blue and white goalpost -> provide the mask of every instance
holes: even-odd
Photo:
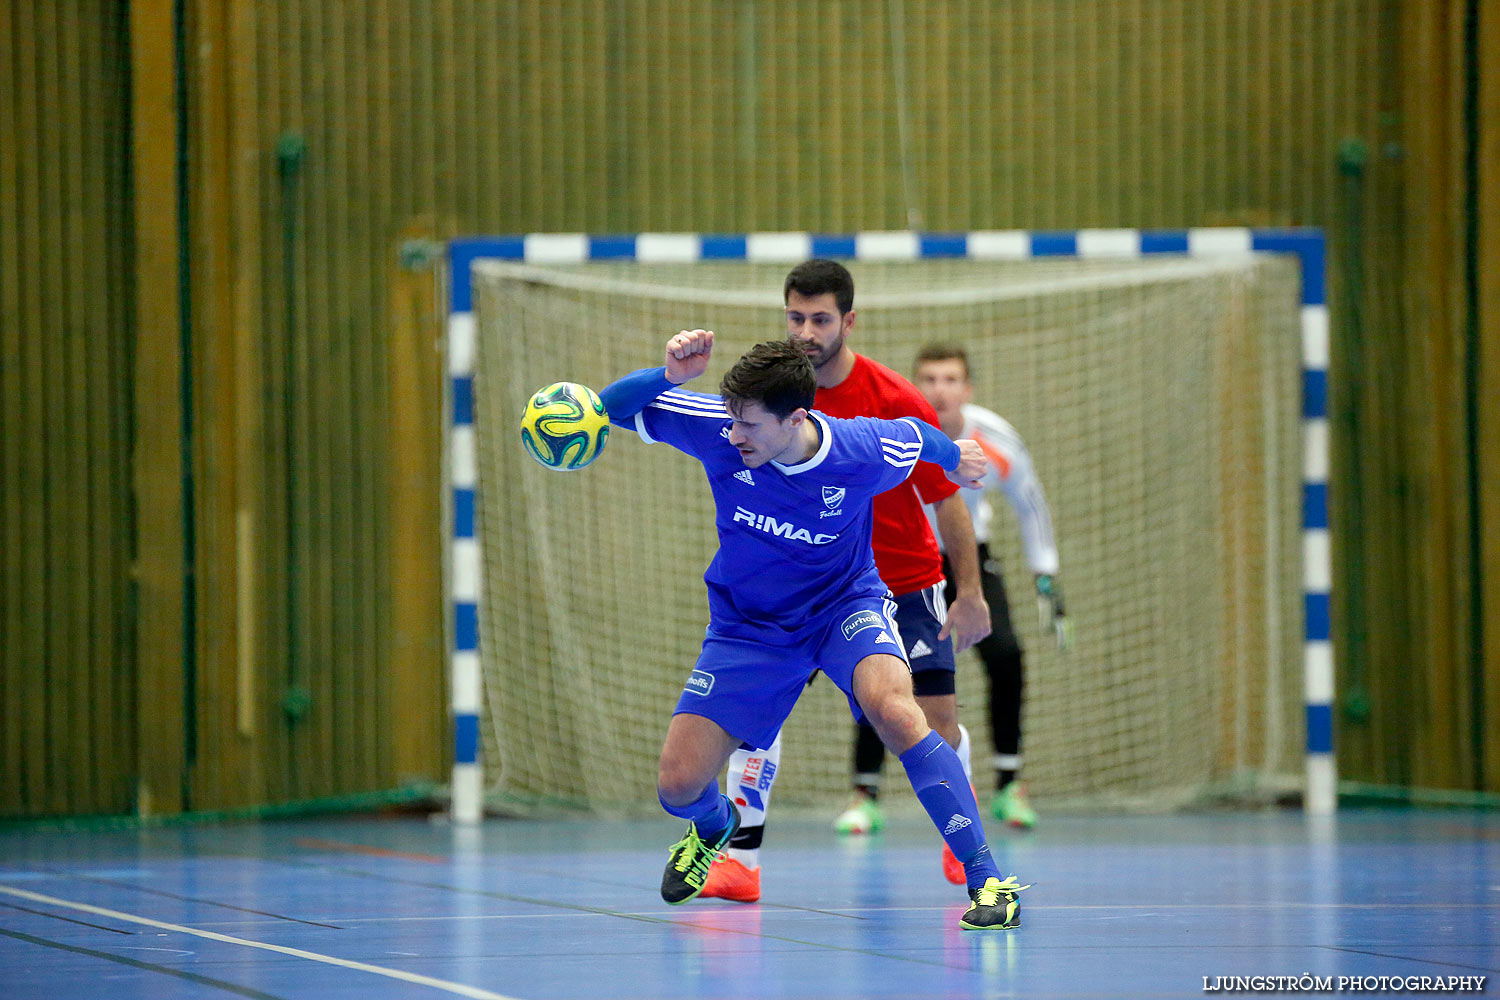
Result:
[[[741,260],[795,263],[816,256],[870,261],[946,257],[1022,260],[1041,257],[1136,258],[1158,255],[1210,256],[1253,253],[1286,254],[1298,260],[1301,273],[1303,469],[1302,535],[1305,636],[1303,650],[1306,749],[1304,807],[1309,814],[1328,814],[1336,809],[1336,771],[1332,740],[1333,652],[1330,624],[1331,561],[1327,490],[1329,433],[1327,407],[1330,330],[1326,296],[1325,241],[1315,229],[1208,228],[1179,230],[980,231],[965,233],[874,232],[836,235],[800,233],[599,235],[549,234],[461,238],[449,243],[448,406],[451,413],[449,479],[445,500],[452,531],[450,562],[452,708],[455,734],[451,813],[456,822],[476,823],[483,814],[483,783],[479,752],[481,688],[479,649],[480,543],[476,531],[476,464],[473,393],[475,322],[472,310],[471,267],[478,259],[558,264],[603,260],[654,262]]]

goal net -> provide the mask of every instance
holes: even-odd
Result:
[[[1061,654],[1040,633],[1014,515],[999,495],[991,545],[1002,563],[1027,667],[1023,754],[1033,799],[1056,808],[1171,808],[1226,796],[1263,797],[1300,787],[1302,762],[1300,478],[1298,269],[1286,260],[1250,254],[1223,258],[976,260],[967,258],[857,263],[854,349],[908,374],[919,346],[937,340],[963,345],[970,358],[975,401],[1005,415],[1027,441],[1052,508],[1076,646]],[[713,328],[718,335],[710,372],[691,387],[714,392],[724,369],[755,342],[782,336],[781,285],[789,265],[736,261],[659,264],[626,262],[547,266],[481,261],[474,266],[478,528],[483,554],[480,647],[484,708],[480,739],[490,803],[569,804],[615,812],[654,809],[656,764],[667,721],[702,640],[707,611],[702,573],[716,548],[712,499],[692,458],[616,428],[598,462],[578,474],[551,473],[526,457],[516,429],[527,395],[549,382],[568,379],[600,388],[632,369],[661,363],[664,341],[680,328]],[[848,789],[853,728],[843,696],[822,678],[810,685],[785,727],[777,807],[835,810]],[[973,738],[976,785],[990,782],[985,673],[972,651],[959,658],[959,711]],[[915,802],[896,762],[888,761],[885,803]]]

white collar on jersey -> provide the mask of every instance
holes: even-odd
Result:
[[[832,427],[822,415],[812,410],[807,412],[809,419],[814,420],[819,428],[821,441],[818,450],[807,459],[792,465],[785,465],[774,460],[770,463],[785,474],[794,475],[810,471],[818,467],[826,457],[830,450],[832,441]]]

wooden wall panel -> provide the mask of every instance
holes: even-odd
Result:
[[[1486,790],[1500,791],[1500,685],[1500,14],[1493,5],[1478,4],[1477,161],[1477,259],[1474,264],[1478,285],[1477,356],[1477,455],[1478,533],[1480,541],[1480,649],[1483,660],[1480,673],[1481,711],[1485,726],[1481,762]]]
[[[473,195],[448,202],[470,232],[928,228],[935,229],[1308,224],[1330,234],[1335,324],[1356,304],[1360,328],[1335,350],[1335,385],[1358,383],[1335,419],[1337,603],[1340,648],[1362,662],[1340,664],[1374,708],[1341,715],[1340,737],[1347,773],[1367,780],[1464,786],[1473,776],[1460,761],[1473,714],[1468,617],[1461,598],[1476,573],[1460,544],[1472,517],[1462,498],[1470,470],[1463,461],[1454,239],[1461,86],[1460,4],[1408,5],[1347,1],[1204,5],[1183,0],[937,5],[886,0],[781,5],[636,1],[609,6],[602,56],[596,4],[512,4],[474,31],[501,30],[494,46],[472,53],[487,100],[471,106],[446,72],[434,70],[435,92],[453,95],[452,139]],[[1356,202],[1337,163],[1346,138],[1368,149]],[[1409,742],[1411,704],[1420,704],[1421,746]],[[1442,306],[1422,317],[1413,338],[1413,311]]]
[[[473,125],[502,156],[471,156],[485,215],[468,227],[478,231],[695,229],[1064,228],[1119,225],[1302,224],[1322,226],[1330,234],[1335,322],[1344,325],[1343,304],[1358,305],[1357,350],[1335,349],[1335,384],[1359,386],[1335,427],[1335,465],[1360,477],[1335,483],[1339,647],[1362,658],[1357,672],[1375,712],[1340,716],[1346,773],[1367,780],[1465,786],[1474,712],[1469,675],[1495,667],[1471,662],[1462,593],[1481,570],[1468,564],[1459,543],[1474,515],[1461,500],[1471,470],[1462,461],[1456,344],[1463,317],[1446,305],[1410,337],[1413,303],[1449,300],[1455,279],[1452,205],[1433,215],[1430,200],[1462,190],[1455,170],[1462,66],[1456,5],[1367,4],[1356,0],[1209,5],[1186,2],[977,4],[669,4],[638,2],[612,7],[605,61],[578,45],[561,66],[541,7],[519,4],[496,71],[518,112]],[[603,146],[558,78],[609,79],[597,101],[611,107]],[[1348,202],[1337,156],[1346,138],[1368,149],[1358,203]],[[548,152],[553,148],[613,157],[604,169],[613,196],[603,212],[592,209],[599,168]],[[677,109],[683,79],[734,80],[732,95],[700,82],[692,117]],[[589,39],[588,5],[547,9]],[[1412,703],[1422,704],[1422,744],[1409,741]],[[705,141],[684,130],[689,120],[721,123]],[[687,50],[671,41],[680,23],[699,25]],[[1445,26],[1432,52],[1430,19],[1440,16]],[[1434,240],[1447,263],[1432,271]],[[1356,257],[1365,265],[1356,275],[1341,266]]]
[[[263,91],[257,49],[259,26],[249,4],[230,7],[226,38],[230,127],[226,196],[231,204],[228,237],[238,252],[231,276],[230,325],[225,349],[238,382],[234,399],[235,552],[233,577],[223,583],[235,596],[234,628],[224,630],[234,635],[234,707],[232,727],[224,728],[242,748],[269,728],[271,721],[261,651],[267,646],[266,566],[261,550],[267,522],[265,459],[266,448],[266,388],[257,376],[263,373],[268,309],[263,286],[267,235],[263,230],[266,160],[260,138],[260,102]],[[254,802],[267,800],[266,773],[270,765],[265,752],[243,753],[239,758],[244,795]]]
[[[172,0],[139,0],[130,4],[131,131],[134,186],[133,238],[135,261],[134,459],[131,482],[136,505],[135,558],[139,676],[137,681],[139,790],[135,807],[142,814],[182,810],[187,776],[183,672],[186,657],[184,583],[185,558],[180,337],[176,114]]]
[[[205,742],[193,776],[194,807],[207,808],[326,798],[393,788],[402,781],[439,779],[447,751],[440,587],[433,563],[426,592],[409,597],[392,573],[390,346],[390,274],[397,272],[397,212],[393,177],[434,161],[426,147],[397,148],[417,120],[432,118],[431,108],[397,97],[407,62],[389,48],[423,18],[407,9],[412,25],[374,25],[364,11],[304,2],[255,8],[206,0],[193,6],[190,145],[195,152],[191,226],[196,248],[192,298],[199,313],[196,413],[202,418],[198,523],[206,542],[201,565],[200,662],[203,678],[195,716]],[[427,638],[419,642],[392,629],[392,602],[423,609]],[[440,553],[436,490],[428,492],[426,557]],[[440,358],[429,349],[423,398],[430,410],[441,382]],[[394,657],[405,669],[404,701],[391,697]],[[435,455],[439,411],[423,415],[434,436],[419,446]],[[429,302],[423,329],[435,340],[436,307]],[[408,724],[393,716],[398,707],[424,716]]]
[[[5,652],[0,652],[0,758],[15,790],[4,793],[6,810],[19,810],[24,793],[20,786],[26,742],[23,730],[25,703],[18,690],[19,672],[8,651],[20,648],[26,615],[23,606],[23,539],[28,538],[23,521],[28,505],[21,499],[29,494],[23,483],[23,464],[19,443],[0,445],[0,557],[0,626],[6,638]],[[26,416],[22,386],[22,323],[6,321],[4,317],[20,317],[22,296],[19,227],[21,218],[19,141],[0,142],[0,257],[18,265],[0,269],[0,426],[7,430],[21,427]],[[11,4],[0,5],[0,95],[0,134],[18,139],[22,135],[19,108],[20,88],[13,85],[17,72],[16,11]]]
[[[1483,264],[1479,470],[1464,460],[1462,226],[1462,0],[1415,5],[1383,0],[917,2],[913,0],[564,0],[188,1],[187,124],[194,524],[198,538],[195,618],[185,621],[173,67],[171,0],[79,0],[69,6],[0,0],[0,125],[19,141],[0,143],[0,252],[19,266],[0,269],[1,591],[0,705],[6,812],[127,808],[138,773],[142,809],[211,808],[339,795],[443,775],[447,750],[436,488],[424,506],[412,479],[437,469],[441,436],[429,408],[443,379],[436,308],[394,258],[401,240],[463,233],[1044,228],[1284,223],[1323,226],[1330,235],[1334,310],[1336,606],[1341,682],[1363,686],[1372,711],[1341,714],[1339,747],[1346,774],[1379,782],[1474,783],[1474,752],[1457,746],[1500,696],[1493,612],[1474,622],[1464,596],[1474,580],[1500,578],[1493,531],[1484,531],[1478,567],[1466,542],[1474,523],[1497,524],[1493,253]],[[141,739],[128,777],[49,739],[84,712],[97,739]],[[1355,184],[1337,166],[1345,138],[1370,150]],[[1486,179],[1494,166],[1494,113],[1481,115]],[[1481,233],[1492,250],[1495,184],[1486,185]],[[189,659],[200,682],[190,718],[181,703]],[[301,138],[307,156],[284,171],[278,148]],[[1485,15],[1481,52],[1496,52],[1494,19]],[[1494,109],[1494,74],[1482,78],[1484,108]],[[1470,662],[1478,628],[1486,663]],[[1477,474],[1479,511],[1464,499]]]
[[[1468,596],[1481,570],[1471,562],[1469,484],[1464,387],[1466,321],[1464,74],[1463,3],[1405,6],[1398,24],[1400,139],[1404,167],[1389,224],[1402,238],[1392,248],[1402,266],[1391,275],[1399,296],[1391,313],[1373,316],[1364,364],[1350,367],[1350,377],[1373,368],[1381,395],[1366,413],[1356,445],[1377,464],[1365,502],[1373,520],[1363,538],[1363,575],[1346,577],[1348,586],[1364,590],[1365,664],[1374,708],[1366,735],[1346,724],[1345,735],[1368,741],[1368,759],[1353,758],[1374,781],[1422,787],[1475,788],[1481,778],[1474,766],[1475,714],[1483,710],[1472,698],[1471,641],[1475,627]]]
[[[0,651],[5,660],[7,780],[4,790],[11,810],[44,811],[47,805],[42,708],[45,704],[46,633],[42,621],[45,611],[45,509],[41,442],[44,431],[42,342],[36,333],[45,321],[36,288],[41,242],[40,162],[34,152],[39,146],[35,47],[29,42],[35,31],[34,12],[28,8],[7,9],[7,80],[6,132],[16,138],[1,155],[10,159],[3,228],[10,242],[8,257],[18,265],[1,269],[6,295],[0,325],[5,331],[5,403],[7,465],[3,498],[6,521],[6,641]],[[23,258],[20,248],[31,248]]]
[[[135,799],[138,761],[116,749],[135,743],[135,652],[130,593],[132,509],[128,478],[131,320],[128,300],[132,262],[128,214],[119,210],[130,189],[129,92],[122,4],[100,1],[66,5],[0,4],[0,251],[5,263],[0,279],[0,686],[0,815],[28,816],[125,811]]]

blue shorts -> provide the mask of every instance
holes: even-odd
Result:
[[[905,660],[905,652],[894,616],[895,604],[888,598],[860,597],[838,603],[827,612],[827,626],[797,643],[785,646],[785,632],[776,632],[773,642],[719,635],[710,624],[699,658],[674,711],[707,717],[751,748],[767,748],[772,743],[815,669],[827,675],[846,695],[856,721],[864,718],[852,694],[852,675],[857,664],[870,654],[885,653]]]
[[[896,605],[895,616],[904,642],[908,661],[913,671],[916,695],[937,695],[954,693],[955,658],[951,638],[937,639],[945,623],[947,608],[943,582],[893,599]]]

